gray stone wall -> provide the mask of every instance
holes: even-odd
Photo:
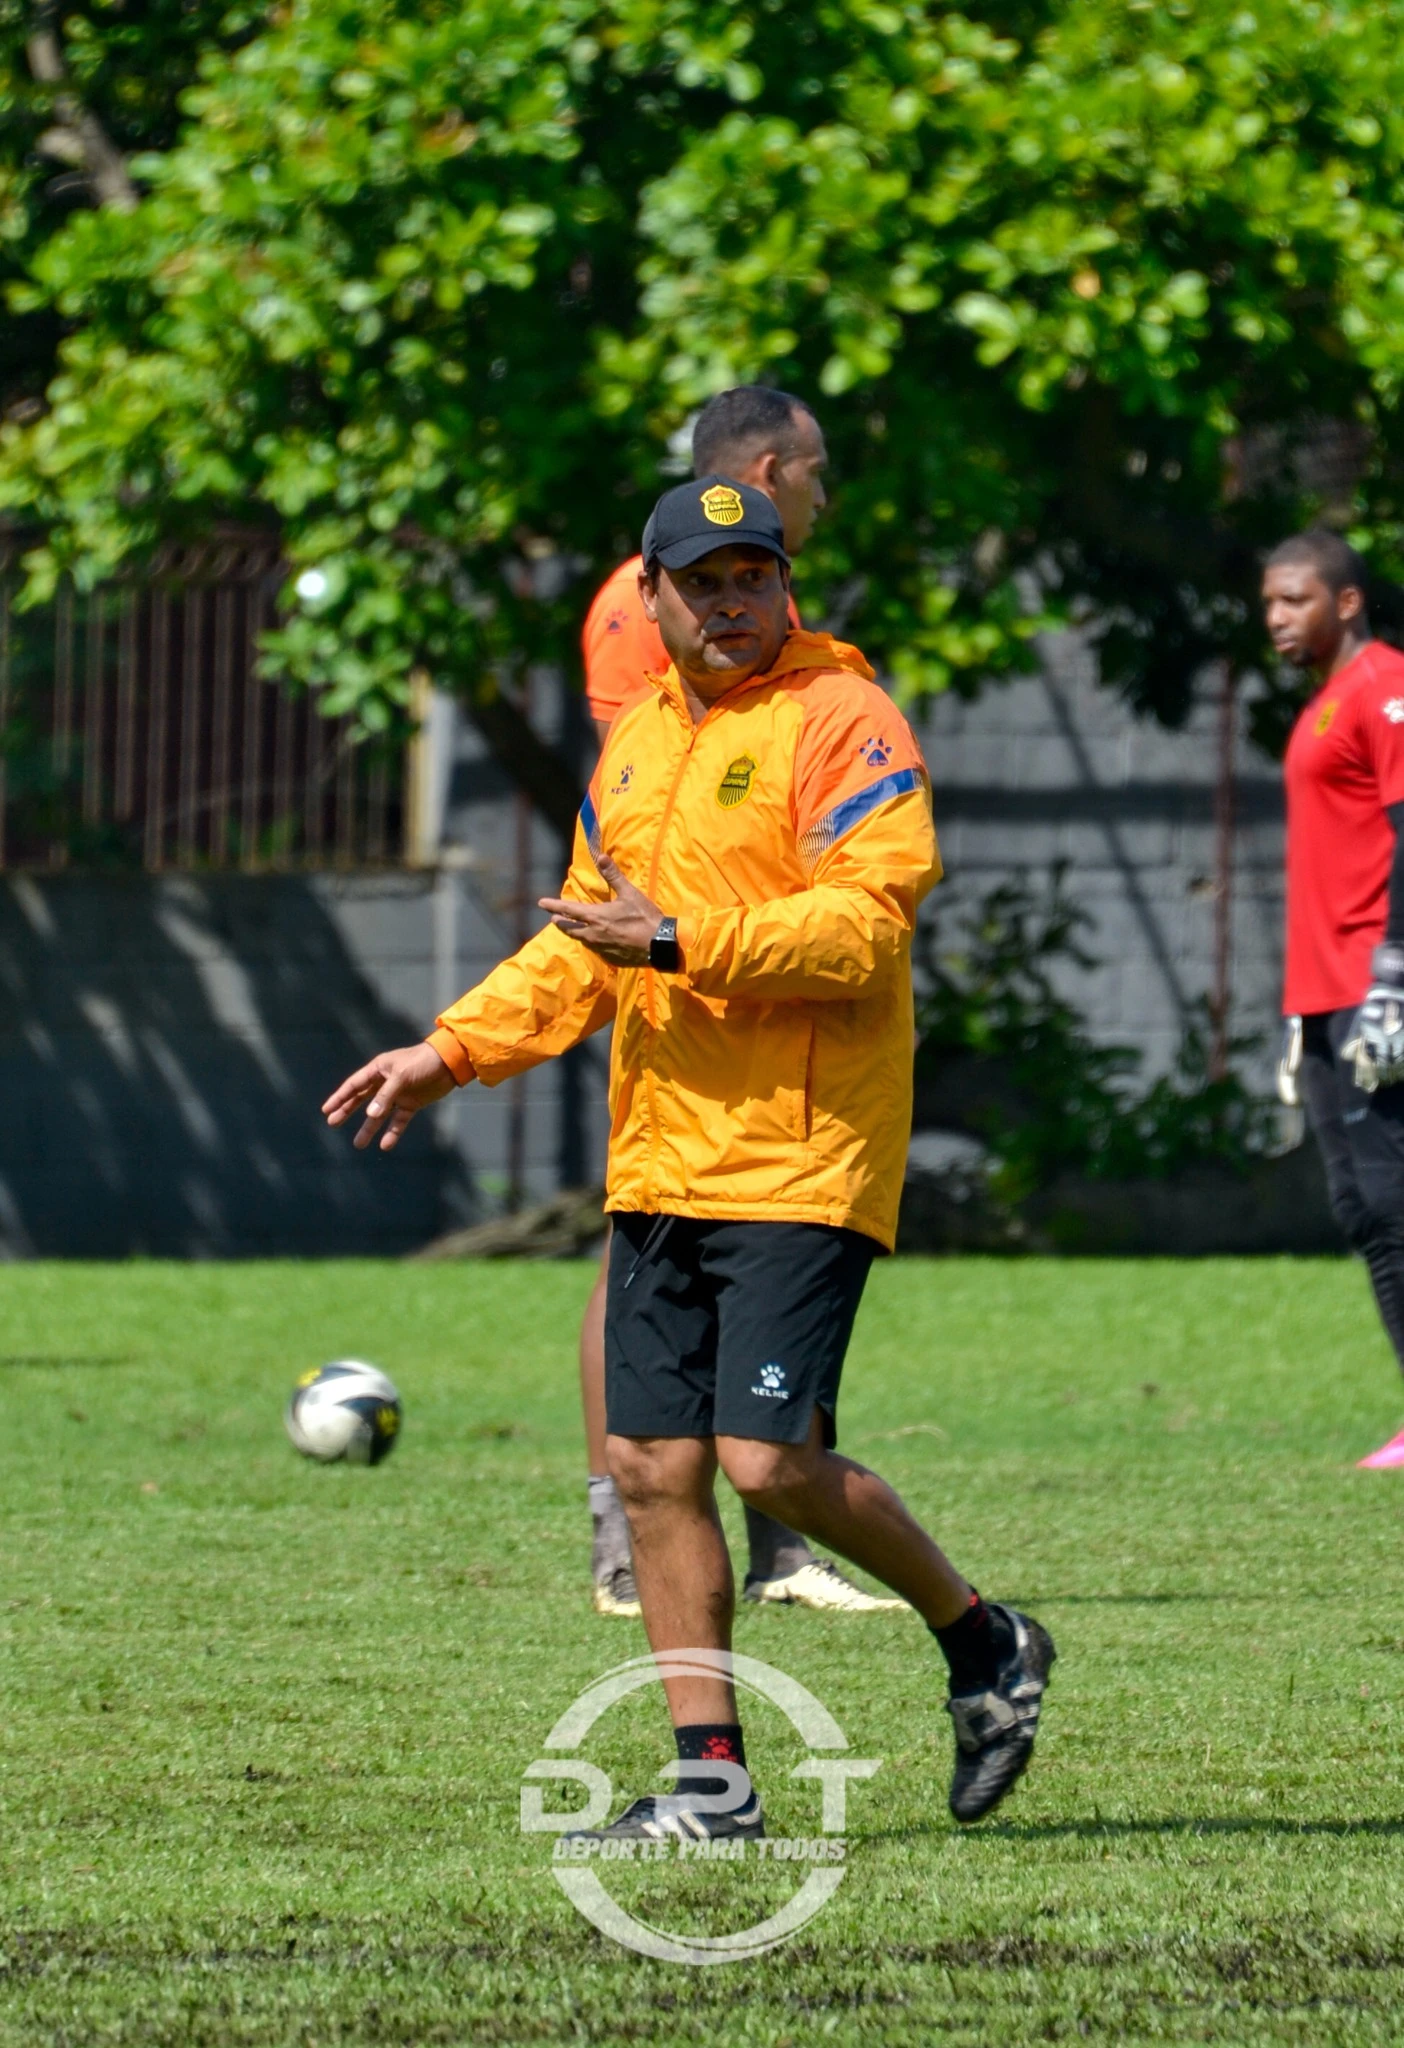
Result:
[[[404,1252],[502,1205],[513,1087],[466,1090],[415,1123],[392,1158],[352,1151],[347,1133],[327,1131],[316,1111],[333,1084],[376,1049],[421,1037],[436,1012],[435,980],[467,985],[501,955],[498,927],[458,877],[59,877],[12,876],[0,886],[0,1256],[266,1256]],[[526,1198],[543,1195],[566,1179],[603,1177],[605,1068],[598,1052],[587,1048],[572,1077],[561,1063],[520,1083]]]
[[[953,943],[960,914],[1012,871],[1044,876],[1055,859],[1067,861],[1066,888],[1094,921],[1085,942],[1099,965],[1069,978],[1066,989],[1097,1037],[1139,1048],[1148,1074],[1168,1068],[1212,983],[1215,892],[1214,802],[1218,760],[1216,678],[1208,676],[1190,722],[1176,733],[1137,717],[1096,681],[1095,663],[1083,644],[1070,634],[1046,642],[1041,674],[988,692],[972,705],[951,697],[938,700],[916,725],[932,772],[937,824],[948,876],[928,903],[944,944]],[[1251,744],[1240,704],[1232,901],[1231,1031],[1263,1041],[1243,1069],[1254,1085],[1266,1090],[1276,1046],[1281,977],[1283,812],[1279,768]]]

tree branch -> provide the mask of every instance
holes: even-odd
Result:
[[[466,696],[460,700],[498,763],[569,848],[572,843],[583,792],[575,774],[562,756],[539,736],[519,707],[501,691],[488,699]]]
[[[53,104],[57,123],[39,138],[38,147],[43,154],[82,168],[98,204],[128,213],[138,205],[138,194],[128,175],[125,160],[94,115],[73,92],[63,89],[68,78],[56,25],[54,0],[41,0],[35,11],[35,23],[26,45],[30,71],[37,84],[57,87]]]

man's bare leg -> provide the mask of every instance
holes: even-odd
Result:
[[[888,1485],[874,1473],[824,1447],[821,1414],[815,1410],[806,1442],[791,1446],[729,1436],[715,1440],[719,1461],[738,1492],[839,1551],[901,1594],[921,1615],[938,1641],[950,1671],[949,1706],[958,1747],[948,1803],[956,1820],[969,1823],[991,1812],[1022,1773],[1032,1753],[1045,1688],[1056,1652],[1048,1632],[1034,1619],[1000,1603],[987,1607]]]
[[[782,1518],[861,1567],[908,1601],[932,1628],[943,1628],[958,1620],[971,1603],[972,1589],[887,1483],[865,1467],[823,1447],[821,1415],[815,1409],[808,1441],[800,1445],[775,1444],[721,1436],[715,1442],[721,1467],[743,1498]]]
[[[731,1563],[713,1493],[717,1461],[711,1438],[631,1438],[611,1435],[608,1440],[611,1469],[628,1513],[636,1574],[650,1646],[655,1653],[699,1648],[730,1652],[735,1595]],[[664,1686],[674,1727],[703,1723],[734,1724],[737,1718],[734,1689],[729,1679],[719,1675],[667,1678]]]
[[[597,1612],[629,1616],[639,1611],[627,1578],[632,1566],[626,1518],[609,1470],[606,1446],[605,1363],[604,1335],[609,1251],[613,1228],[608,1226],[599,1270],[583,1317],[579,1347],[579,1370],[588,1464],[588,1485],[592,1516],[592,1574]],[[750,1597],[796,1599],[796,1593],[785,1584],[818,1562],[804,1536],[748,1504],[745,1514],[749,1558],[747,1576]],[[812,1603],[857,1611],[876,1605],[835,1577],[830,1567],[824,1576],[816,1575]]]
[[[729,1650],[734,1593],[728,1556],[716,1512],[713,1485],[718,1462],[742,1495],[820,1538],[884,1581],[923,1615],[950,1667],[956,1762],[949,1795],[950,1811],[962,1823],[980,1820],[998,1804],[1022,1773],[1031,1755],[1055,1646],[1040,1624],[1006,1606],[987,1607],[884,1480],[823,1446],[821,1417],[816,1411],[807,1442],[791,1446],[733,1437],[710,1439],[609,1438],[611,1465],[629,1513],[645,1623],[656,1656],[675,1649]],[[671,1805],[653,1796],[635,1802],[602,1836],[761,1834],[765,1822],[748,1775],[733,1686],[721,1673],[668,1678],[665,1683],[683,1771],[693,1780],[687,1759],[733,1760],[740,1777],[725,1784],[726,1811],[698,1806],[698,1790]]]

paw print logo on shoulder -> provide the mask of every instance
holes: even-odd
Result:
[[[893,748],[885,736],[870,735],[859,745],[858,752],[868,766],[873,767],[887,766],[892,757]]]
[[[1404,698],[1396,696],[1386,701],[1382,707],[1383,716],[1390,722],[1394,724],[1404,723]]]
[[[617,796],[624,794],[629,787],[635,772],[633,762],[628,762],[620,770],[616,782],[611,786],[610,794]]]

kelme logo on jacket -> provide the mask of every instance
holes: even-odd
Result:
[[[744,802],[750,793],[758,767],[757,762],[747,754],[743,754],[730,763],[717,789],[716,800],[721,807],[729,809],[737,807]]]
[[[700,501],[705,516],[712,523],[730,527],[743,519],[743,505],[739,494],[733,487],[719,484],[711,487],[701,494]]]

